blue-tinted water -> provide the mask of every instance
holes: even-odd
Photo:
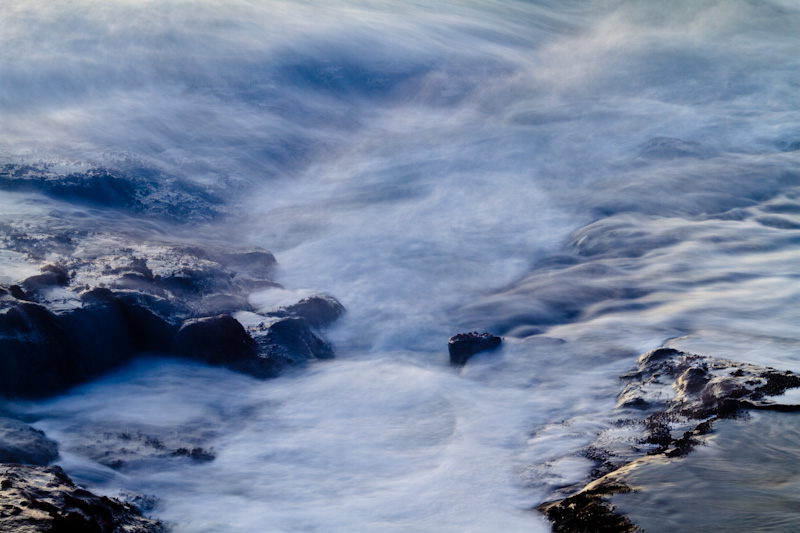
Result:
[[[125,489],[158,497],[153,513],[185,531],[528,531],[550,527],[530,508],[587,475],[593,465],[574,454],[608,424],[620,386],[616,376],[634,367],[636,355],[665,343],[711,355],[800,370],[798,323],[800,227],[799,8],[791,1],[665,2],[256,2],[239,0],[155,2],[7,2],[0,6],[0,155],[4,163],[46,162],[63,175],[97,165],[125,169],[165,187],[151,202],[189,193],[216,201],[196,226],[191,206],[166,222],[145,210],[120,217],[112,207],[0,191],[2,221],[44,231],[65,227],[108,231],[91,242],[97,248],[151,240],[260,246],[274,252],[280,264],[276,279],[287,288],[252,293],[250,303],[264,310],[321,291],[337,296],[349,313],[328,331],[338,359],[268,382],[185,363],[148,360],[52,401],[16,407],[41,417],[37,425],[61,442],[63,467],[75,478],[109,495]],[[119,472],[99,465],[85,449],[93,437],[119,429],[181,434],[215,450],[218,458],[208,463],[135,464]],[[464,330],[491,330],[508,338],[502,351],[474,359],[460,372],[447,366],[447,337]],[[11,282],[38,270],[14,251],[0,250],[1,280]]]

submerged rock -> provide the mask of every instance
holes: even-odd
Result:
[[[173,176],[164,176],[159,171],[128,164],[121,165],[128,168],[75,168],[73,172],[64,173],[55,171],[47,164],[2,164],[0,168],[0,190],[23,192],[36,192],[57,199],[85,205],[181,221],[209,219],[219,215],[222,208],[220,195]]]
[[[0,466],[0,532],[76,532],[99,533],[166,533],[167,529],[162,523],[143,517],[135,507],[111,498],[98,496],[75,485],[59,466],[47,467],[5,464]]]
[[[22,463],[26,464],[44,466],[55,460],[58,455],[58,445],[53,441],[47,438],[44,433],[18,420],[0,417],[0,463]]]
[[[450,364],[456,366],[463,366],[471,356],[484,351],[495,349],[501,344],[502,338],[486,333],[471,332],[453,336],[449,340],[448,346],[450,358]]]
[[[669,159],[689,157],[702,158],[711,157],[715,152],[694,141],[687,141],[675,138],[661,137],[649,139],[639,154],[639,158],[656,159]]]
[[[99,427],[88,423],[80,427],[80,438],[71,440],[65,452],[86,458],[113,469],[124,471],[128,468],[144,463],[152,465],[158,462],[166,464],[178,461],[207,462],[215,459],[214,449],[205,445],[212,436],[218,436],[217,432],[205,420],[192,424],[184,424],[179,427],[151,425],[140,426],[136,431],[132,431],[129,424],[103,424]]]

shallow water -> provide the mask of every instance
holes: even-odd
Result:
[[[716,429],[713,439],[683,460],[672,464],[646,465],[633,471],[627,479],[639,491],[613,497],[614,504],[647,531],[657,532],[693,529],[731,531],[762,531],[787,532],[796,530],[800,506],[797,495],[800,484],[800,470],[798,466],[798,422],[796,414],[756,413],[746,420],[724,421]]]
[[[148,359],[49,402],[12,405],[62,444],[62,464],[70,475],[100,492],[134,491],[159,498],[152,512],[184,531],[546,531],[549,526],[530,508],[586,477],[593,464],[575,454],[609,424],[620,385],[616,376],[634,367],[638,354],[667,343],[680,349],[800,371],[798,319],[800,231],[798,24],[800,12],[794,2],[447,2],[186,2],[6,2],[0,9],[1,159],[13,163],[43,161],[64,174],[96,164],[152,174],[175,191],[201,190],[219,200],[220,215],[195,226],[27,194],[0,192],[1,222],[31,229],[106,228],[118,242],[151,240],[259,246],[274,251],[279,263],[277,279],[286,289],[253,293],[250,303],[264,310],[322,291],[341,299],[349,313],[326,331],[338,359],[268,382],[186,363]],[[118,471],[101,465],[86,447],[97,434],[138,431],[214,449],[216,459],[199,465],[186,458],[130,463]],[[476,357],[461,371],[447,366],[446,340],[456,332],[488,329],[507,338],[501,351]],[[16,253],[0,249],[0,282],[20,279],[35,269]]]

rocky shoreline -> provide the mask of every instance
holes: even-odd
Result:
[[[140,245],[135,249],[123,248],[93,256],[71,253],[41,267],[41,273],[0,288],[0,358],[3,362],[0,392],[6,398],[36,399],[50,396],[109,372],[143,353],[177,356],[239,371],[261,378],[272,378],[287,368],[334,356],[332,348],[318,331],[342,315],[344,307],[330,295],[316,295],[257,315],[247,301],[247,294],[254,290],[279,286],[268,278],[276,261],[266,250],[210,252],[165,245]],[[17,419],[0,419],[0,519],[0,531],[35,531],[164,532],[168,526],[144,517],[134,505],[110,498],[97,496],[75,485],[59,467],[57,445],[42,433]],[[191,440],[121,430],[108,433],[92,446],[91,454],[98,462],[116,470],[136,460],[184,458],[195,462],[212,461],[214,453]],[[231,315],[238,312],[250,313],[261,321],[246,328]]]
[[[342,315],[345,309],[334,297],[322,294],[305,298],[293,304],[269,310],[255,310],[247,300],[251,292],[281,287],[272,279],[277,261],[267,250],[187,246],[181,243],[127,235],[108,229],[83,229],[72,225],[64,227],[51,220],[28,222],[7,219],[0,224],[0,244],[28,265],[39,265],[39,272],[12,283],[0,284],[0,396],[10,400],[47,398],[99,377],[143,354],[185,358],[267,379],[316,359],[333,358],[333,349],[319,331]],[[152,533],[168,531],[166,524],[144,517],[135,505],[143,496],[133,495],[126,501],[95,495],[75,485],[57,464],[59,456],[57,444],[24,421],[0,417],[0,531],[66,531]],[[97,169],[63,176],[44,168],[6,164],[0,171],[0,189],[41,192],[56,199],[139,215],[186,221],[187,209],[194,216],[217,214],[213,196],[192,190],[164,190],[159,179],[135,179],[125,172]],[[138,460],[182,460],[200,463],[214,460],[214,453],[192,438],[144,432],[132,433],[122,427],[96,439],[86,451],[99,463],[116,470]],[[246,327],[233,316],[241,312],[250,317]]]
[[[90,229],[49,221],[0,221],[0,245],[40,271],[11,283],[0,283],[0,396],[10,399],[43,399],[105,375],[142,354],[184,358],[266,379],[316,360],[334,358],[333,348],[323,335],[324,328],[340,318],[346,310],[334,297],[321,293],[274,309],[255,309],[247,299],[252,292],[283,288],[274,280],[277,263],[271,252],[258,248],[235,248],[215,243],[199,246],[165,238],[132,236],[106,229]],[[579,486],[564,487],[559,496],[537,507],[559,532],[637,532],[641,527],[614,509],[613,496],[640,490],[629,482],[628,474],[641,465],[684,457],[714,434],[714,424],[723,419],[741,417],[751,410],[800,411],[800,406],[774,399],[788,389],[800,387],[800,376],[789,372],[683,352],[666,346],[640,356],[637,369],[622,376],[624,387],[618,398],[616,430],[606,431],[580,453],[595,463],[590,479]],[[93,494],[75,485],[57,464],[58,445],[25,421],[0,417],[0,531],[34,531],[164,532],[169,525],[144,517],[135,505],[148,499],[133,493],[123,501]],[[9,164],[0,169],[0,190],[38,192],[53,198],[133,216],[155,216],[170,223],[219,216],[223,209],[218,197],[178,184],[167,187],[155,176],[140,178],[120,170],[93,169],[64,176],[45,168]],[[215,453],[200,437],[140,428],[135,433],[120,424],[88,439],[79,452],[97,463],[117,471],[139,461],[185,461],[198,464],[215,460]],[[486,333],[457,334],[447,343],[452,367],[463,367],[474,354],[499,348],[502,338]],[[569,290],[569,284],[554,284],[548,279],[552,291]],[[615,295],[625,301],[641,294],[625,292]],[[547,317],[561,315],[548,307]],[[569,301],[559,293],[552,301]],[[568,321],[572,310],[561,314]]]
[[[714,434],[714,423],[724,419],[743,417],[750,410],[766,410],[780,412],[800,412],[800,405],[780,402],[778,397],[789,389],[800,387],[800,376],[791,372],[712,357],[686,353],[672,348],[660,348],[640,356],[637,370],[620,376],[626,385],[618,399],[619,428],[624,428],[617,437],[606,435],[584,451],[584,456],[597,462],[592,478],[586,485],[564,498],[543,503],[536,508],[551,521],[555,532],[591,532],[602,531],[626,533],[643,530],[627,517],[616,512],[610,500],[612,496],[639,490],[630,485],[627,479],[630,472],[645,464],[681,459]]]

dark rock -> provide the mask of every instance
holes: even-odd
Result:
[[[684,373],[679,376],[675,383],[675,387],[679,393],[684,395],[691,394],[695,394],[701,391],[711,379],[708,372],[705,369],[694,367],[687,369]]]
[[[288,358],[319,359],[329,359],[334,356],[330,345],[312,331],[308,320],[302,317],[287,317],[276,321],[267,327],[266,334],[261,338],[269,341],[266,351],[270,355],[277,355]]]
[[[250,333],[257,343],[258,347],[258,358],[245,367],[239,369],[260,377],[271,377],[288,367],[301,365],[315,359],[328,359],[333,358],[333,351],[330,345],[314,332],[305,318],[299,317],[283,317],[268,325],[263,325],[250,329]]]
[[[9,293],[15,298],[19,300],[26,301],[31,301],[30,297],[26,294],[20,286],[15,284],[9,287]]]
[[[638,425],[642,430],[642,436],[634,443],[615,442],[606,435],[602,439],[604,450],[592,455],[603,458],[605,465],[595,470],[600,476],[573,495],[541,505],[538,509],[554,523],[554,531],[615,531],[626,532],[639,530],[627,518],[617,515],[607,498],[614,494],[629,491],[625,483],[627,473],[648,462],[669,460],[684,457],[706,440],[719,419],[741,416],[742,411],[753,409],[786,412],[800,412],[800,405],[780,403],[771,397],[781,396],[787,389],[800,387],[800,376],[754,365],[682,352],[671,348],[659,348],[639,357],[637,370],[620,377],[628,382],[618,399],[618,409],[630,413],[631,408],[650,412],[642,421],[629,420],[627,426]]]
[[[310,359],[332,357],[331,347],[312,330],[338,318],[345,309],[330,295],[309,298],[271,314],[269,318],[292,318],[302,322],[276,322],[253,333],[260,338],[257,344],[230,315],[238,311],[253,311],[246,297],[252,289],[277,285],[268,278],[275,264],[274,256],[264,249],[238,250],[201,249],[157,243],[139,243],[135,250],[120,242],[120,248],[107,248],[108,242],[115,242],[113,236],[74,233],[67,254],[42,267],[42,273],[11,286],[0,296],[0,396],[33,398],[53,394],[107,372],[142,352],[179,354],[264,377],[273,376],[281,368]],[[94,238],[102,241],[78,248],[75,242]],[[13,243],[5,228],[0,227],[0,238]],[[63,290],[49,291],[60,286]]]
[[[122,275],[114,284],[114,288],[134,290],[149,291],[158,290],[154,282],[153,278],[137,272],[129,272]]]
[[[615,513],[614,508],[606,499],[609,495],[631,492],[630,488],[624,485],[608,483],[600,486],[585,490],[563,500],[545,503],[536,508],[541,512],[553,523],[553,533],[597,533],[601,532],[616,533],[633,533],[641,530],[626,517]]]
[[[273,377],[289,366],[296,366],[314,359],[328,359],[333,357],[333,352],[329,344],[313,332],[307,320],[301,317],[283,317],[267,325],[261,325],[246,331],[237,320],[228,315],[187,320],[175,336],[172,349],[177,354],[201,360],[210,364],[223,366],[263,378]]]
[[[26,302],[19,304],[0,315],[0,363],[2,367],[0,374],[0,392],[7,396],[33,396],[43,394],[61,388],[64,384],[65,377],[73,374],[73,367],[69,359],[69,335],[61,326],[57,317],[41,305]]]
[[[172,176],[164,176],[156,170],[128,164],[120,165],[126,168],[93,168],[65,174],[53,172],[47,165],[27,165],[5,164],[0,167],[0,189],[9,191],[36,192],[55,198],[81,204],[165,218],[180,222],[209,219],[219,214],[220,200],[213,192]]]
[[[243,360],[254,359],[257,355],[257,345],[241,324],[229,315],[224,314],[219,316],[187,320],[180,328],[175,336],[172,347],[175,353],[181,355],[201,360],[210,364],[237,367]]]
[[[75,485],[59,466],[48,467],[5,464],[0,467],[0,532],[25,532],[36,533],[43,532],[130,533],[166,533],[167,528],[157,521],[142,517],[139,511],[132,506],[111,498],[98,496]]]
[[[67,269],[60,265],[47,265],[42,268],[42,273],[27,278],[19,284],[27,294],[36,293],[42,290],[54,287],[65,286],[69,285],[69,275]]]
[[[169,348],[176,327],[154,312],[160,302],[153,297],[136,293],[117,293],[104,288],[98,288],[81,294],[84,306],[55,315],[43,305],[28,302],[20,303],[0,314],[0,394],[10,397],[34,397],[54,393],[113,369],[142,351],[164,351]]]
[[[338,319],[346,310],[339,301],[328,295],[317,295],[302,300],[280,310],[291,316],[301,317],[307,319],[310,325],[316,328],[322,327],[327,325]]]
[[[203,264],[192,267],[185,267],[175,271],[169,275],[157,277],[156,281],[169,291],[176,294],[187,293],[191,295],[203,295],[221,291],[230,291],[232,287],[233,274],[215,265],[207,265]]]
[[[20,463],[44,466],[55,460],[58,455],[58,445],[46,437],[44,433],[20,421],[8,418],[0,417],[0,463]]]
[[[477,353],[497,348],[501,344],[502,340],[500,337],[485,333],[480,334],[475,331],[470,333],[459,334],[450,338],[448,346],[451,365],[458,366],[463,366],[471,356]]]

